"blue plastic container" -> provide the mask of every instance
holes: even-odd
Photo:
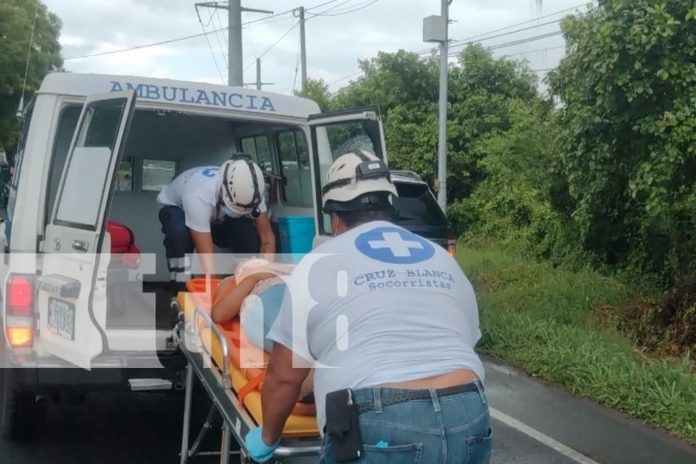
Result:
[[[313,239],[315,234],[314,218],[310,216],[287,216],[278,218],[281,253],[307,253],[311,251]]]

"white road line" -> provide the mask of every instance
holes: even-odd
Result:
[[[520,375],[516,371],[512,369],[505,366],[492,363],[486,361],[485,365],[486,369],[490,369],[503,373],[507,375]]]
[[[599,464],[598,462],[582,454],[544,434],[532,428],[512,417],[494,408],[489,407],[490,417],[502,423],[519,431],[563,455],[579,464]]]

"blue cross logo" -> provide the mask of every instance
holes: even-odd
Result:
[[[395,227],[378,227],[359,235],[355,240],[355,246],[361,253],[370,258],[383,262],[398,264],[411,264],[421,262],[431,258],[435,252],[433,245],[421,237],[406,230]]]

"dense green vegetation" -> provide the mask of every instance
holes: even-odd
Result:
[[[579,15],[566,17],[562,22],[568,53],[548,80],[549,96],[540,95],[535,74],[522,62],[495,58],[480,45],[470,44],[449,69],[448,152],[448,214],[454,226],[468,238],[481,238],[522,251],[528,256],[568,267],[591,266],[654,290],[647,300],[635,301],[633,309],[621,312],[633,318],[620,326],[649,348],[683,353],[696,347],[696,108],[696,6],[692,0],[607,0]],[[390,165],[417,171],[429,181],[434,177],[437,130],[437,62],[402,51],[360,62],[363,76],[331,96],[321,81],[314,81],[307,94],[329,108],[377,105],[383,114]]]
[[[19,120],[15,115],[17,111],[24,82],[25,70],[27,70],[25,103],[30,98],[47,72],[62,67],[62,60],[58,38],[62,22],[57,16],[49,12],[40,0],[0,0],[0,35],[2,47],[0,51],[0,148],[9,149],[16,141],[20,124]],[[27,60],[34,19],[35,21],[33,44],[28,68]]]
[[[535,262],[512,252],[488,249],[480,244],[460,243],[458,259],[477,290],[483,336],[479,349],[523,367],[531,374],[563,386],[574,393],[583,395],[664,428],[696,444],[696,380],[687,357],[680,361],[651,360],[642,355],[625,337],[615,331],[605,310],[625,304],[637,296],[631,288],[588,269],[574,271],[556,268],[546,262]]]
[[[448,147],[448,217],[463,237],[459,260],[476,287],[480,301],[484,351],[503,357],[541,377],[666,428],[696,443],[696,385],[690,353],[696,348],[696,3],[692,0],[601,0],[598,5],[561,21],[568,53],[546,83],[547,93],[541,94],[537,75],[522,61],[495,58],[479,44],[466,47],[449,70]],[[419,172],[429,182],[436,171],[438,61],[403,51],[382,54],[359,63],[364,75],[332,95],[323,81],[310,80],[305,94],[326,110],[375,104],[382,112],[390,165]],[[48,71],[63,66],[58,41],[60,22],[39,0],[0,0],[0,146],[12,150],[19,124],[15,115],[22,88],[31,28],[36,13],[36,29],[26,85],[28,97]]]

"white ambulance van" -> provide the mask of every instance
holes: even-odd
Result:
[[[108,389],[157,390],[177,387],[183,363],[171,338],[176,317],[169,304],[167,269],[156,196],[180,172],[196,166],[219,165],[236,151],[250,154],[266,173],[271,220],[278,232],[280,252],[298,252],[296,236],[297,228],[282,228],[291,218],[309,223],[314,242],[330,232],[327,218],[320,213],[320,182],[334,157],[349,148],[365,148],[384,158],[385,152],[381,125],[376,109],[320,114],[318,104],[302,98],[241,88],[127,76],[57,73],[48,74],[26,111],[11,182],[4,234],[0,241],[4,254],[0,269],[3,381],[2,423],[7,435],[18,440],[33,433],[43,398],[56,393],[70,395]],[[114,262],[107,221],[116,221],[129,229],[147,267],[121,270]],[[125,291],[106,297],[117,285],[106,285],[120,275],[140,289],[137,296]]]

